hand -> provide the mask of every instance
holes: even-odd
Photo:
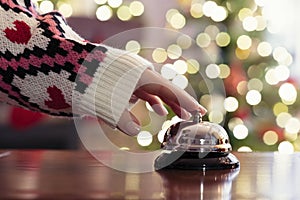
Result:
[[[191,96],[186,92],[161,76],[160,74],[152,70],[147,69],[142,75],[135,89],[134,94],[138,98],[148,102],[156,113],[163,116],[167,115],[168,113],[166,109],[163,105],[162,101],[168,105],[174,112],[177,115],[181,118],[186,120],[190,119],[192,113],[198,111],[203,115],[208,111],[202,106]],[[129,110],[125,110],[122,115],[117,125],[119,129],[129,135],[133,136],[138,134],[140,130],[140,124],[138,120]]]

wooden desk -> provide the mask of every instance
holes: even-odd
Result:
[[[136,174],[120,172],[109,168],[100,163],[96,160],[88,153],[81,151],[11,151],[9,155],[0,158],[0,199],[148,199],[169,199],[173,200],[182,199],[187,200],[198,199],[209,199],[207,200],[222,199],[299,199],[300,195],[300,154],[285,155],[281,155],[274,153],[235,153],[241,163],[241,170],[209,171],[205,172],[199,171],[179,171],[173,170],[140,174]]]

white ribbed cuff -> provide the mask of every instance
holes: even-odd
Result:
[[[129,101],[140,78],[142,73],[148,68],[153,69],[153,65],[145,59],[135,54],[125,51],[105,46],[108,50],[104,59],[100,64],[95,74],[91,85],[86,89],[85,93],[81,99],[80,108],[85,113],[95,115],[115,128],[123,112],[129,105]]]

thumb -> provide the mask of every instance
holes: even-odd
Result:
[[[117,125],[120,130],[130,136],[134,136],[138,134],[140,131],[140,125],[138,119],[127,109],[126,108],[121,116],[119,121]]]

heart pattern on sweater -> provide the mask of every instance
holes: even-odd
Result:
[[[27,44],[31,38],[31,30],[30,26],[23,21],[22,21],[17,20],[12,23],[16,26],[15,27],[14,29],[8,28],[7,27],[4,31],[6,35],[5,35],[11,42],[19,44]]]
[[[64,109],[71,107],[66,101],[64,96],[61,90],[55,86],[50,86],[52,87],[47,88],[47,91],[51,100],[45,101],[45,106],[46,104],[49,108],[57,110]]]

